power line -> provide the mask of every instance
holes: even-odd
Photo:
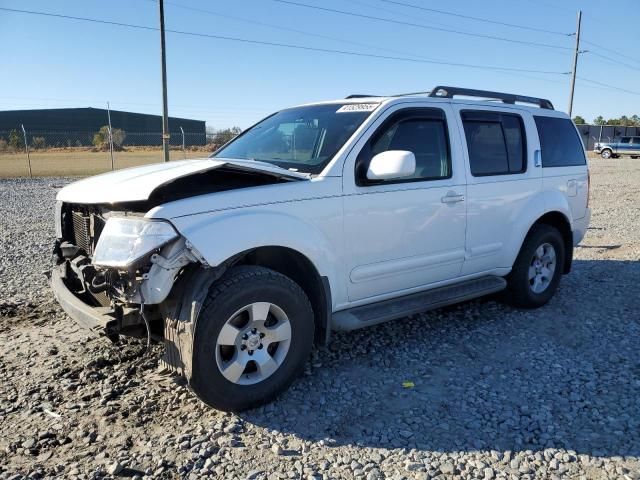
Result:
[[[351,44],[371,49],[392,52],[398,54],[411,56],[417,58],[429,61],[443,62],[445,61],[412,53],[406,51],[388,48],[361,42],[354,41],[322,34],[282,26],[269,23],[235,16],[221,13],[205,9],[187,6],[172,2],[164,2],[168,5],[171,5],[175,7],[200,13],[203,13],[223,18],[227,18],[238,21],[296,33],[313,37],[321,38],[344,43]],[[520,76],[524,78],[537,78],[535,77],[528,77],[512,73],[512,75]],[[158,0],[147,0],[156,4]],[[386,10],[392,13],[392,10]]]
[[[608,56],[600,54],[596,52],[591,51],[587,51],[588,54],[593,55],[613,64],[617,64],[628,68],[633,70],[640,71],[640,66],[636,66],[611,58]]]
[[[585,40],[583,40],[583,43],[587,44],[608,52],[613,53],[620,57],[626,58],[635,62],[636,62],[640,63],[640,59],[637,59],[633,57],[623,54],[620,53],[616,50],[605,47],[600,45],[596,43]]]
[[[221,13],[210,10],[182,5],[174,2],[164,2],[168,5],[171,5],[175,7],[200,13],[204,13],[214,16],[266,27],[312,37],[325,39],[372,49],[396,53],[404,55],[408,55],[427,60],[438,60],[400,50],[350,40],[298,29],[283,26],[274,24]],[[158,0],[148,0],[156,4]]]
[[[565,50],[572,50],[572,48],[551,44],[526,41],[497,36],[468,32],[460,30],[437,27],[430,25],[408,22],[352,12],[313,5],[287,0],[272,0],[272,1],[284,4],[323,11],[333,13],[361,18],[389,23],[409,26],[417,28],[439,31],[474,37],[494,40],[523,45],[546,48]]]
[[[166,32],[187,36],[213,39],[260,45],[326,53],[332,53],[352,56],[417,63],[434,64],[479,69],[495,71],[504,71],[561,75],[566,75],[567,72],[548,71],[496,66],[491,66],[441,61],[367,53],[307,46],[242,38],[185,31],[180,30],[166,29]],[[158,31],[158,28],[133,24],[60,14],[36,11],[13,9],[0,7],[0,11],[28,14],[104,24],[151,31]]]
[[[640,96],[640,92],[633,91],[620,87],[605,83],[578,76],[577,78],[582,81],[584,81],[589,82],[594,84],[623,92],[634,95],[636,95]]]
[[[477,17],[431,8],[393,0],[379,0],[383,2],[420,10],[424,11],[433,12],[445,15],[493,24],[526,30],[552,34],[563,36],[572,36],[572,33],[567,34],[567,33],[557,31],[534,27],[524,25],[498,21],[486,18]]]

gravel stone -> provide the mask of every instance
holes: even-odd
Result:
[[[275,480],[309,478],[460,478],[464,479],[559,478],[638,479],[640,470],[640,314],[640,161],[628,159],[590,160],[592,221],[585,240],[576,248],[572,272],[563,277],[559,291],[547,306],[533,311],[514,310],[490,297],[350,333],[334,332],[330,344],[313,352],[303,377],[273,403],[239,415],[214,411],[197,400],[180,380],[158,372],[159,344],[144,357],[142,340],[123,339],[115,345],[80,328],[56,304],[42,272],[49,268],[56,187],[69,179],[0,179],[0,464],[0,480],[30,478],[108,478],[119,474],[135,478],[250,478]],[[412,381],[414,388],[402,388],[404,381]]]

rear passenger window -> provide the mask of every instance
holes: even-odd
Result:
[[[499,175],[521,173],[526,170],[526,145],[523,125],[521,117],[517,115],[493,112],[475,111],[461,111],[469,157],[471,175],[478,176]]]
[[[542,167],[551,167],[576,166],[587,164],[582,143],[572,121],[568,119],[538,116],[534,116],[540,140],[541,147]]]

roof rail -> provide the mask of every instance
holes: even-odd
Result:
[[[513,104],[517,102],[527,103],[536,105],[543,109],[554,109],[553,105],[549,100],[540,98],[497,92],[446,86],[437,86],[429,93],[429,97],[452,98],[456,95],[485,98],[499,100],[504,103]]]
[[[379,97],[379,95],[360,94],[351,94],[344,98],[347,99],[368,98],[369,97]]]

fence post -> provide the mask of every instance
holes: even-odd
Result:
[[[23,124],[21,124],[21,128],[22,128],[25,146],[26,151],[28,160],[29,176],[29,177],[33,179],[32,170],[30,159],[29,145],[28,144],[26,132],[25,128]]]
[[[110,114],[110,106],[108,101],[107,103],[108,120],[109,138],[110,151],[111,163],[111,169],[113,172],[114,168],[113,147],[113,143],[112,130]]]
[[[182,126],[180,126],[180,128],[182,135],[182,147],[185,160],[186,159],[186,155],[185,140],[185,134]]]

